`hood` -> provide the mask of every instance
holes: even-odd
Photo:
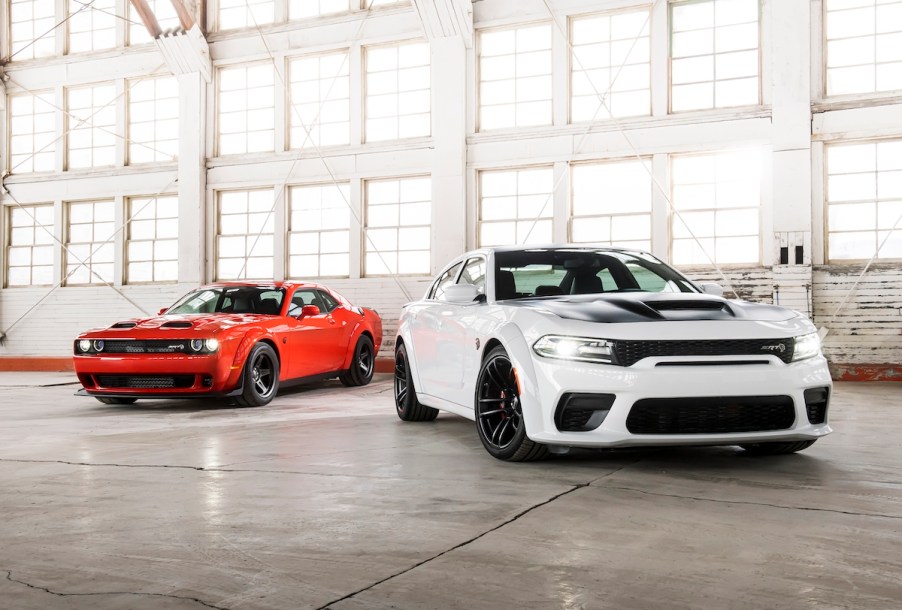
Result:
[[[139,318],[119,321],[104,329],[95,329],[91,332],[128,331],[164,330],[162,331],[183,331],[188,330],[212,332],[244,324],[252,323],[264,318],[271,318],[272,316],[257,314],[221,314],[167,315],[141,319]]]
[[[658,293],[637,292],[633,293],[618,293],[537,297],[503,301],[499,303],[509,307],[524,308],[547,312],[564,319],[601,323],[624,323],[670,321],[733,320],[783,322],[798,316],[796,312],[777,306],[727,300],[707,294],[683,293]]]

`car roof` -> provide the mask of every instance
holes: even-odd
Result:
[[[319,284],[310,282],[292,281],[287,281],[283,280],[277,281],[266,281],[260,280],[258,281],[238,281],[218,282],[205,285],[200,288],[248,287],[279,289],[281,288],[288,289],[302,286],[320,288],[324,288]]]
[[[502,252],[534,251],[539,250],[568,250],[591,251],[632,252],[646,252],[636,248],[616,247],[602,244],[584,243],[557,243],[552,244],[517,245],[485,247],[473,251],[467,254]]]

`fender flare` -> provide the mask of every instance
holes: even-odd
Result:
[[[285,369],[281,366],[282,360],[282,356],[275,341],[271,336],[262,329],[258,328],[252,328],[247,331],[239,343],[232,361],[231,370],[228,381],[228,387],[236,387],[240,385],[242,372],[248,356],[254,345],[262,339],[268,339],[279,359],[280,367],[280,378],[282,377],[282,373]]]
[[[396,335],[395,345],[392,353],[393,361],[400,341],[407,346],[408,358],[408,368],[415,388],[418,393],[422,392],[422,385],[420,382],[416,360],[416,354],[410,334],[409,326],[403,312],[401,317]]]
[[[348,370],[351,366],[357,343],[361,335],[368,333],[375,346],[374,333],[370,327],[362,321],[358,321],[351,332],[349,341],[346,347],[346,355],[342,366],[342,370]],[[377,356],[374,352],[374,358]]]

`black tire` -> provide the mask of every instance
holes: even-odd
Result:
[[[106,397],[94,396],[98,401],[104,404],[113,405],[127,405],[132,404],[136,402],[137,398],[118,397]]]
[[[421,404],[418,400],[410,369],[407,351],[404,344],[400,344],[397,348],[395,354],[394,393],[397,414],[402,421],[434,421],[438,415],[439,410]]]
[[[752,444],[743,444],[739,446],[751,455],[781,455],[794,453],[805,449],[816,443],[815,439],[806,441],[782,442],[768,442]]]
[[[339,375],[339,380],[346,387],[361,386],[369,384],[373,376],[375,365],[375,351],[372,339],[366,335],[361,335],[356,344],[350,367],[347,371]]]
[[[512,364],[504,348],[498,345],[488,352],[481,367],[476,385],[475,407],[476,425],[480,440],[488,453],[499,460],[510,461],[535,461],[548,457],[549,451],[547,446],[530,440],[527,436],[520,401],[518,386]]]
[[[269,344],[261,342],[254,346],[247,358],[242,372],[243,388],[242,394],[235,399],[239,406],[248,407],[263,406],[272,401],[278,391],[279,385],[279,360],[275,351]]]

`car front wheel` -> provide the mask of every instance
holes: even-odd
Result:
[[[394,392],[396,411],[400,419],[404,421],[434,421],[438,414],[438,410],[422,404],[418,401],[412,377],[406,348],[405,344],[400,344],[396,350],[395,357]]]
[[[243,374],[243,389],[241,395],[236,397],[236,402],[242,407],[264,406],[273,400],[278,390],[279,384],[279,360],[275,351],[269,344],[260,342],[256,344],[251,351],[245,363]]]
[[[485,449],[495,458],[507,461],[532,461],[546,458],[549,453],[547,446],[530,440],[526,434],[516,374],[509,357],[503,347],[499,346],[492,349],[485,358],[481,367],[477,383],[475,412],[478,434]]]
[[[776,442],[769,442],[750,444],[743,444],[739,446],[751,455],[781,455],[794,453],[805,449],[816,443],[815,439],[806,441]]]

